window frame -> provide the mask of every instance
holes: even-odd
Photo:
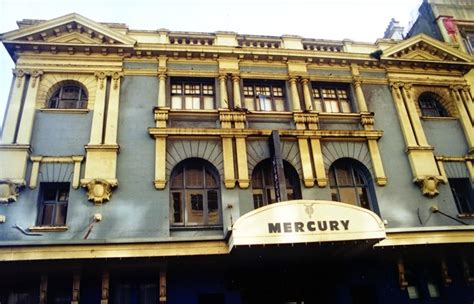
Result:
[[[442,103],[441,104],[442,97],[434,93],[430,92],[425,92],[420,94],[418,98],[418,104],[422,117],[450,117],[449,113]]]
[[[332,163],[328,170],[328,180],[331,196],[331,200],[334,201],[350,204],[370,210],[378,214],[380,214],[378,207],[375,190],[371,174],[365,166],[357,160],[348,158],[340,158]],[[346,184],[340,184],[339,178],[340,174],[338,175],[336,171],[339,168],[347,168],[350,173],[350,179],[352,183],[350,185]],[[352,204],[348,202],[344,202],[341,198],[341,189],[353,189],[353,193],[357,204]],[[365,189],[365,194],[367,198],[367,206],[361,203],[360,197],[358,189]],[[358,175],[364,182],[360,183],[356,180]]]
[[[70,186],[70,182],[42,182],[40,185],[40,192],[38,202],[37,227],[65,227],[67,222],[67,213],[69,205]],[[49,222],[50,223],[46,222],[46,214],[47,206],[51,206],[51,218]],[[60,191],[67,191],[67,197],[66,201],[60,199]],[[46,196],[48,191],[54,192],[54,200],[46,199]],[[60,217],[61,213],[61,207],[65,207],[64,216],[64,221],[59,222]]]
[[[200,159],[192,158],[184,161],[176,166],[173,170],[170,176],[170,226],[174,228],[184,227],[185,228],[191,228],[222,227],[222,222],[221,191],[220,186],[220,179],[216,169],[208,162]],[[203,219],[202,223],[191,222],[189,213],[194,209],[191,195],[202,195],[202,214]],[[209,196],[211,192],[215,192],[217,208],[217,222],[209,224],[209,211]],[[188,185],[187,176],[187,171],[192,170],[197,167],[199,167],[203,183],[200,185]],[[176,208],[175,207],[175,195],[179,195],[179,200],[180,208],[179,212],[181,219],[180,223],[175,221]],[[174,179],[181,174],[182,177],[181,186],[175,186]],[[214,185],[208,185],[207,178],[208,173],[214,180]],[[200,210],[199,205],[197,210]],[[191,210],[188,210],[190,206]]]
[[[311,86],[312,102],[313,111],[317,111],[323,113],[355,113],[354,100],[351,88],[351,85],[347,83],[333,83],[315,82],[311,82]],[[331,98],[325,99],[324,96],[323,90],[335,90],[335,98]],[[337,102],[338,111],[329,110],[328,112],[327,106],[327,102],[332,102],[330,101]],[[346,98],[347,102],[343,100],[339,93],[341,90],[345,91]],[[344,111],[343,103],[347,103],[348,111]],[[319,96],[315,96],[317,91]],[[318,108],[317,103],[321,103]]]
[[[216,90],[215,79],[211,78],[192,78],[176,77],[172,77],[169,84],[170,104],[170,108],[174,110],[216,110]],[[191,108],[186,107],[186,97],[192,98],[191,100],[191,106],[194,102],[192,99],[198,98],[199,102],[199,108],[194,108],[192,105]],[[199,93],[194,93],[186,94],[186,85],[191,86],[199,86]],[[212,98],[212,108],[205,108],[206,104],[205,100],[207,96]],[[174,107],[174,98],[180,97],[181,107]],[[212,89],[212,94],[205,94],[204,91],[210,89],[203,86],[210,86]],[[180,86],[181,93],[174,93],[174,86]]]
[[[460,215],[474,215],[474,191],[472,187],[472,184],[469,178],[448,178],[448,183],[450,187],[452,195],[458,211]],[[465,188],[459,192],[461,192],[462,196],[456,193],[457,188]],[[461,198],[463,198],[465,202],[461,202]]]
[[[271,199],[275,192],[275,188],[272,175],[273,175],[271,159],[265,159],[257,164],[253,169],[251,178],[252,198],[255,209],[271,204],[276,203],[276,201],[272,201]],[[284,200],[289,200],[302,199],[302,194],[300,181],[298,173],[291,164],[286,161],[283,161],[284,167],[285,182],[287,193],[287,198]],[[255,178],[258,173],[261,177],[262,186],[257,186],[256,188]],[[256,199],[256,195],[261,195],[261,200],[257,202]],[[267,184],[266,180],[271,181]],[[290,190],[292,190],[290,194]]]
[[[60,109],[64,110],[73,109],[87,109],[88,100],[88,96],[87,91],[84,87],[78,84],[72,84],[69,83],[61,85],[58,89],[56,89],[49,99],[47,103],[47,109]],[[73,88],[78,89],[77,98],[63,98],[64,91],[69,88]],[[69,104],[69,103],[74,105],[74,107],[62,107],[61,105]]]
[[[279,81],[257,80],[243,79],[242,91],[244,108],[250,111],[265,112],[285,112],[289,111],[289,109],[286,91],[286,86],[284,81]],[[262,89],[268,88],[269,95],[257,94],[257,91],[261,91],[261,87]],[[281,99],[283,109],[277,109],[277,100]],[[247,105],[247,100],[252,100],[252,108]],[[280,95],[276,95],[276,89],[281,89]],[[247,88],[251,88],[251,94],[249,89]]]

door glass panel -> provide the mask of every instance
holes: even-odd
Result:
[[[202,187],[204,186],[203,173],[201,168],[187,168],[186,173],[186,186],[189,187]]]
[[[340,201],[346,203],[351,204],[357,206],[358,204],[357,199],[355,193],[355,189],[353,188],[339,188],[339,191]]]

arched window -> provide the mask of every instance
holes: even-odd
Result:
[[[273,168],[271,160],[267,159],[259,163],[254,169],[252,175],[252,183],[254,207],[255,209],[263,206],[269,204],[276,202],[276,196],[274,179]],[[287,161],[283,161],[287,197],[282,197],[282,200],[286,200],[301,199],[301,192],[298,173],[296,171]]]
[[[184,161],[176,166],[171,175],[170,183],[171,195],[171,204],[170,209],[171,225],[176,226],[204,226],[221,225],[221,220],[219,178],[217,171],[210,163],[204,160],[196,158],[192,158]]]
[[[430,92],[426,92],[421,94],[418,100],[422,116],[433,117],[445,117],[449,116],[448,113],[441,103],[442,98],[440,96]]]
[[[86,90],[81,86],[77,84],[71,84],[69,83],[59,87],[52,95],[48,102],[47,107],[55,109],[79,109],[86,108],[88,98]]]
[[[341,158],[333,163],[329,169],[329,180],[331,192],[331,197],[333,201],[338,201],[366,208],[375,212],[378,213],[378,210],[373,183],[370,173],[363,164],[353,159],[345,158]]]

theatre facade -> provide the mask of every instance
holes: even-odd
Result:
[[[473,89],[465,77],[473,66],[473,57],[422,33],[406,40],[380,39],[373,43],[312,39],[295,36],[262,36],[225,32],[211,33],[133,30],[124,24],[96,22],[75,13],[49,20],[21,20],[17,29],[0,35],[0,39],[15,63],[0,145],[0,303],[376,303],[472,303],[474,299],[474,118]]]

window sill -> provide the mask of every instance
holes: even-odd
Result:
[[[86,114],[91,110],[87,109],[61,109],[45,108],[41,108],[40,111],[42,112],[51,113],[55,113],[72,114]]]
[[[461,213],[463,214],[458,214],[457,218],[458,216],[458,218],[467,219],[474,219],[474,213]]]
[[[63,232],[68,230],[68,226],[33,226],[28,228],[28,230],[31,232]]]
[[[421,116],[421,119],[424,120],[441,121],[446,120],[444,121],[451,120],[456,120],[459,118],[455,117],[443,117],[427,116]]]
[[[199,226],[195,225],[197,226],[170,226],[170,230],[173,231],[193,231],[214,230],[218,230],[222,231],[223,227],[222,225],[204,226]]]

